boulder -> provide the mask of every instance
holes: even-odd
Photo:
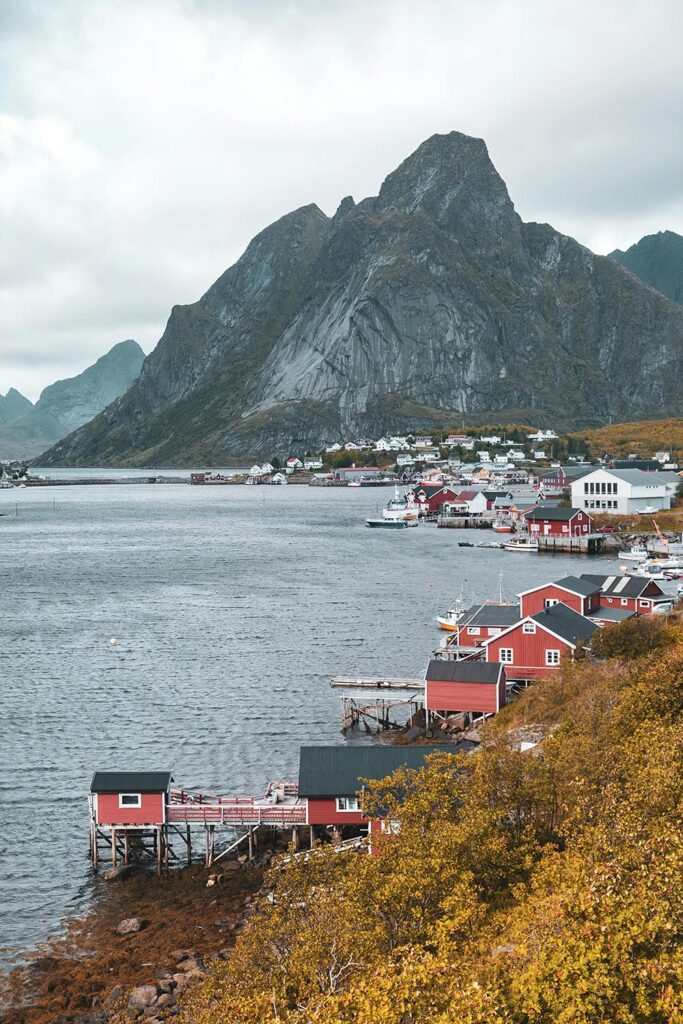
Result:
[[[195,955],[194,951],[187,949],[181,950],[176,950],[171,953],[173,959],[177,964],[187,959],[193,958]]]
[[[411,742],[420,737],[422,731],[418,726],[413,726],[405,732],[405,738],[406,742]]]
[[[154,1004],[158,997],[158,991],[156,985],[143,985],[137,987],[131,991],[128,1002],[130,1008],[139,1011],[143,1011]]]
[[[122,920],[116,927],[116,933],[119,935],[124,935],[136,933],[142,930],[144,926],[144,922],[139,918],[136,917]]]
[[[171,1007],[175,1005],[176,1001],[174,997],[171,993],[162,993],[158,998],[155,1004],[155,1008],[164,1008]]]
[[[117,985],[107,995],[104,1000],[104,1006],[108,1008],[114,1005],[117,1001],[121,999],[124,994],[124,989],[122,985]]]
[[[101,876],[104,880],[109,881],[122,880],[129,877],[135,871],[132,865],[119,864],[119,865],[110,867],[103,872]]]
[[[173,979],[176,983],[176,991],[178,994],[183,992],[187,988],[188,982],[188,976],[184,973],[177,973],[173,975]]]

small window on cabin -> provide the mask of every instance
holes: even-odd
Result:
[[[501,663],[506,663],[511,664],[513,661],[513,649],[507,648],[500,648],[500,659]]]
[[[338,797],[336,800],[336,806],[338,811],[345,811],[347,812],[360,811],[360,805],[357,797]]]
[[[480,628],[478,627],[468,627],[468,635],[480,635]]]
[[[559,665],[560,661],[560,651],[557,649],[548,649],[545,653],[545,657],[546,665],[551,666],[555,665]]]
[[[649,601],[644,600],[640,600],[639,605],[640,603],[640,607],[649,607]]]
[[[121,793],[123,794],[119,794],[119,808],[141,808],[141,794]]]
[[[547,598],[549,599],[544,599],[544,608],[549,608],[554,606],[559,603],[559,599],[553,599]]]
[[[530,634],[536,634],[536,627],[535,623],[531,622],[525,622],[523,625],[523,633]]]
[[[624,607],[628,605],[628,599],[626,598],[621,598],[621,605],[624,606]]]

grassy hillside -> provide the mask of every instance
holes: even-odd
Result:
[[[632,453],[645,457],[651,457],[656,450],[668,450],[683,460],[683,419],[661,419],[617,424],[594,429],[580,431],[570,434],[568,438],[585,442],[590,452],[596,456],[605,453],[625,457]]]
[[[308,860],[275,866],[267,883],[272,897],[263,897],[228,961],[220,964],[186,1011],[193,1024],[595,1024],[680,1024],[683,1020],[683,627],[676,616],[669,624],[651,617],[605,631],[600,663],[580,662],[537,684],[489,724],[485,742],[475,755],[434,754],[425,772],[402,772],[365,792],[366,809],[386,808],[388,819],[401,819],[400,830],[379,840],[381,856],[335,855],[326,848]],[[515,741],[532,733],[543,738],[533,750],[519,753]]]

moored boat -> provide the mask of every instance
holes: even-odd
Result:
[[[520,552],[538,552],[538,544],[537,540],[527,537],[520,537],[518,538],[514,538],[504,543],[503,546],[504,550]]]
[[[513,533],[513,526],[512,522],[497,521],[492,524],[492,528],[494,532],[501,533]]]
[[[619,553],[619,558],[625,560],[640,562],[644,562],[648,557],[648,553],[645,547],[641,545],[633,545],[628,551]]]
[[[370,518],[366,520],[366,525],[373,528],[396,529],[404,529],[413,524],[408,521],[399,519],[388,519],[381,517],[383,518]]]

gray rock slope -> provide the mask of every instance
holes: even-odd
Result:
[[[669,230],[646,236],[625,251],[616,250],[609,255],[647,284],[653,287],[678,304],[683,304],[683,236]]]
[[[29,411],[33,408],[32,402],[14,388],[10,388],[5,396],[0,395],[0,425],[8,423]]]
[[[264,230],[196,304],[174,308],[162,338],[129,392],[46,454],[46,461],[68,464],[189,464],[306,448],[339,438],[403,428],[420,429],[470,418],[576,425],[683,413],[683,310],[636,279],[610,258],[598,256],[546,224],[522,223],[482,141],[455,132],[430,138],[386,178],[378,196],[356,203],[347,197],[331,219],[313,205],[294,211]]]
[[[28,409],[0,426],[0,457],[21,458],[32,458],[94,417],[115,399],[127,391],[139,373],[145,358],[142,350],[136,341],[129,340],[119,343],[79,375],[55,383],[45,388],[34,406],[27,401]]]

